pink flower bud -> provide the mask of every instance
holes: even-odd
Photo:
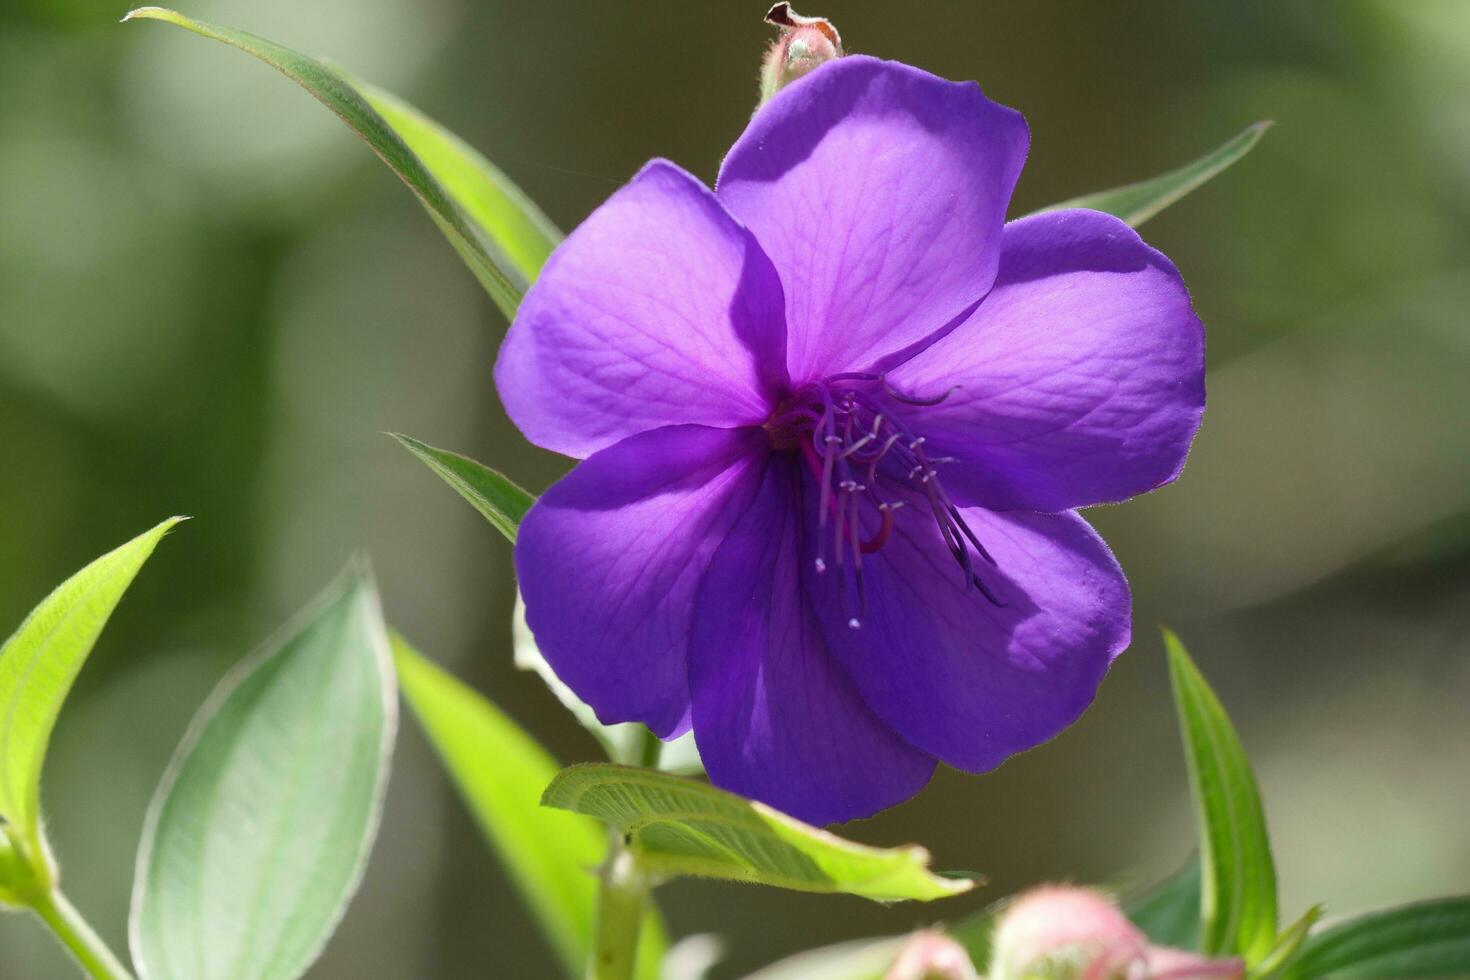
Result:
[[[788,2],[774,4],[766,16],[766,21],[776,26],[780,33],[768,50],[763,63],[761,75],[761,103],[765,102],[777,91],[826,62],[842,56],[843,52],[840,36],[834,25],[824,18],[803,16],[796,13]]]
[[[1066,886],[1047,886],[1024,894],[1005,911],[995,934],[989,980],[1029,980],[1040,976],[1055,980],[1241,980],[1245,968],[1239,959],[1213,960],[1188,952],[1152,946],[1109,897],[1095,890]]]
[[[910,936],[882,980],[980,980],[966,950],[958,943],[941,933],[929,931],[920,931]]]
[[[996,930],[989,980],[1022,980],[1040,975],[1071,980],[1137,980],[1147,976],[1147,945],[1143,936],[1107,896],[1093,890],[1064,886],[1047,886],[1025,893],[1007,909]]]
[[[1148,980],[1242,980],[1245,970],[1243,961],[1237,958],[1220,960],[1210,960],[1194,953],[1160,947],[1151,947],[1148,954]]]

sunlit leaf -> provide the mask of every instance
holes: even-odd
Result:
[[[398,97],[354,77],[354,86],[416,153],[459,206],[499,245],[527,283],[534,281],[551,252],[564,236],[527,195],[478,151]]]
[[[163,780],[150,811],[139,856],[130,931],[134,960],[144,980],[291,980],[302,975],[320,953],[359,883],[378,824],[396,725],[395,679],[376,591],[365,567],[353,566],[282,640],[234,669],[200,710]]]
[[[1047,211],[1074,208],[1085,208],[1109,213],[1136,227],[1199,188],[1243,158],[1260,140],[1272,122],[1263,121],[1253,124],[1212,152],[1184,166],[1153,178],[1104,191],[1081,196],[1041,209]]]
[[[1290,966],[1286,975],[1294,980],[1313,978],[1413,978],[1470,976],[1470,894],[1370,912],[1325,924],[1307,938],[1297,959]]]
[[[1167,629],[1164,633],[1175,700],[1179,717],[1200,828],[1202,874],[1201,951],[1209,955],[1242,955],[1252,966],[1268,954],[1277,935],[1275,872],[1257,786],[1239,739],[1220,703],[1175,635]]]
[[[490,702],[415,652],[401,637],[393,637],[393,648],[404,694],[483,833],[507,869],[569,975],[580,976],[589,955],[597,891],[594,873],[607,851],[607,832],[592,820],[540,807],[541,791],[558,770],[550,754]],[[666,943],[656,916],[642,929],[639,976],[653,980]]]
[[[0,817],[10,824],[29,861],[39,866],[43,860],[40,825],[40,783],[46,749],[60,711],[74,681],[117,604],[164,535],[184,518],[174,517],[91,563],[54,590],[28,617],[0,649]]]
[[[513,544],[522,519],[535,501],[533,496],[500,473],[461,455],[432,447],[405,435],[393,434],[396,439],[473,506]]]
[[[507,317],[511,317],[542,261],[561,236],[541,212],[503,174],[457,138],[396,98],[356,81],[342,71],[269,40],[233,28],[205,23],[161,7],[144,7],[131,11],[123,20],[148,19],[166,22],[240,49],[282,72],[339,116],[407,184]]]
[[[590,764],[565,768],[548,786],[542,800],[545,805],[597,817],[622,833],[639,866],[650,875],[690,875],[770,885],[802,891],[853,894],[880,901],[931,900],[961,893],[973,887],[973,881],[947,879],[929,871],[929,853],[919,846],[879,849],[850,842],[764,806],[706,784],[664,773],[607,764]]]
[[[1192,858],[1183,868],[1148,891],[1137,896],[1127,903],[1126,911],[1131,921],[1156,945],[1184,949],[1194,949],[1198,942],[1201,914],[1201,884],[1202,872],[1199,860]]]

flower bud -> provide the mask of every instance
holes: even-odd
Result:
[[[1047,886],[1025,893],[1008,908],[996,929],[989,980],[1026,980],[1042,976],[1059,980],[1137,980],[1147,976],[1147,945],[1143,936],[1107,896],[1092,890],[1065,886]]]
[[[1048,886],[1028,892],[1012,904],[1001,919],[994,938],[989,980],[1236,980],[1242,980],[1245,967],[1240,959],[1212,960],[1189,952],[1152,946],[1110,898],[1093,890],[1068,886]]]
[[[831,22],[823,18],[802,16],[793,11],[789,3],[782,2],[774,5],[766,15],[766,21],[778,27],[779,37],[770,46],[764,59],[761,74],[761,103],[768,101],[777,91],[826,62],[842,56],[843,52],[840,36]]]
[[[910,936],[882,980],[980,980],[967,952],[959,943],[941,933],[930,931],[919,931]]]

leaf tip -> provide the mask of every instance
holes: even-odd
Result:
[[[393,439],[406,449],[418,455],[421,451],[428,449],[427,445],[412,437],[402,433],[389,431],[384,434]]]
[[[344,579],[353,587],[375,587],[375,577],[370,557],[366,551],[358,550],[353,553],[346,564],[342,574]]]
[[[119,21],[123,23],[137,19],[149,19],[168,20],[179,15],[175,12],[166,8],[154,6],[145,6],[130,10]]]

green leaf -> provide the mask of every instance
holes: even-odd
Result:
[[[409,186],[503,312],[510,319],[549,250],[560,240],[560,233],[513,183],[456,137],[410,107],[382,91],[358,82],[339,70],[276,43],[236,29],[205,23],[161,7],[144,7],[129,12],[123,20],[148,19],[166,22],[240,49],[282,72],[333,111]]]
[[[1270,980],[1280,975],[1291,962],[1304,943],[1312,926],[1321,918],[1322,907],[1318,905],[1308,909],[1306,913],[1278,936],[1271,951],[1248,973],[1248,980]]]
[[[1131,921],[1146,934],[1153,944],[1181,949],[1192,949],[1197,946],[1200,928],[1202,871],[1200,861],[1192,858],[1183,868],[1151,889],[1127,902],[1126,911]]]
[[[643,724],[634,723],[602,724],[592,708],[583,701],[558,677],[537,646],[525,619],[525,607],[522,598],[517,594],[512,623],[513,659],[519,669],[535,672],[579,723],[596,738],[612,761],[630,765],[645,765],[665,771],[691,775],[702,774],[704,770],[692,731],[658,747],[656,767],[648,757],[649,742],[656,739]]]
[[[622,833],[640,868],[651,875],[690,875],[770,885],[802,891],[852,894],[880,901],[931,900],[969,891],[973,881],[945,879],[928,871],[929,853],[919,846],[879,849],[850,842],[762,805],[702,783],[659,772],[607,764],[586,764],[563,769],[546,789],[542,804],[600,818]]]
[[[1275,873],[1259,793],[1243,749],[1225,711],[1175,634],[1164,631],[1173,690],[1181,727],[1200,828],[1202,863],[1201,951],[1210,956],[1240,954],[1250,966],[1260,962],[1271,950],[1277,933]]]
[[[1113,214],[1135,228],[1214,178],[1244,157],[1259,141],[1273,123],[1269,121],[1260,121],[1250,126],[1215,150],[1184,166],[1147,180],[1075,198],[1047,207],[1036,213],[1075,208],[1085,208]]]
[[[536,498],[500,473],[461,455],[429,446],[408,436],[394,433],[393,437],[418,458],[474,507],[511,542],[515,542],[520,523]]]
[[[392,436],[472,505],[513,544],[517,537],[519,524],[537,499],[500,473],[466,457],[430,446],[406,435],[396,434]],[[561,681],[543,657],[524,621],[524,606],[518,594],[513,623],[514,658],[517,668],[536,672],[573,716],[598,740],[612,760],[636,765],[641,761],[648,735],[646,727],[633,723],[603,725],[594,712]],[[691,732],[662,747],[660,767],[669,771],[699,773],[703,770]]]
[[[61,585],[36,607],[0,650],[0,813],[37,871],[47,878],[40,822],[40,782],[46,750],[59,713],[77,675],[122,596],[164,535],[184,518],[173,517],[90,564]]]
[[[605,857],[608,842],[605,830],[586,818],[549,811],[539,806],[541,790],[556,774],[557,764],[545,750],[494,705],[414,651],[401,637],[393,636],[393,647],[404,695],[480,827],[523,896],[569,975],[580,976],[589,955],[598,886],[593,871]],[[654,916],[642,931],[639,976],[654,980],[665,945],[663,930]]]
[[[992,956],[994,935],[997,921],[1010,900],[1000,900],[947,925],[944,931],[965,949],[976,969],[983,973],[989,967]]]
[[[130,928],[133,958],[145,980],[207,980],[248,977],[252,980],[291,980],[306,972],[331,935],[361,877],[378,824],[396,725],[395,682],[377,594],[366,567],[356,563],[282,639],[233,669],[200,710],[163,779],[150,810],[139,855]]]
[[[1286,973],[1290,978],[1408,978],[1470,976],[1470,894],[1370,912],[1330,923],[1309,936],[1300,953]]]
[[[450,196],[500,247],[528,285],[535,280],[550,253],[563,240],[563,234],[525,193],[478,151],[398,97],[355,77],[352,82],[384,120],[397,131],[447,190]]]

